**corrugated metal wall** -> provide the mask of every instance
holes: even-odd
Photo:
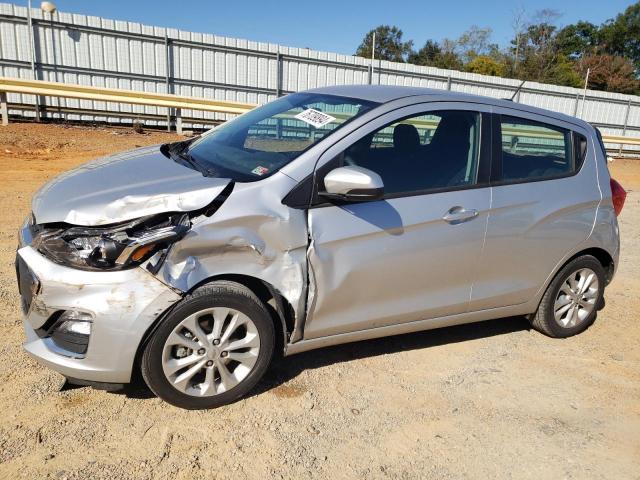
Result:
[[[369,59],[232,38],[143,25],[136,23],[58,12],[50,15],[33,8],[35,48],[35,77],[44,80],[155,92],[257,103],[265,103],[281,94],[325,85],[374,83],[418,86],[451,90],[501,98],[510,97],[520,82],[516,80],[384,61],[375,63],[372,73]],[[589,90],[583,105],[581,89],[528,82],[516,98],[520,102],[581,117],[600,126],[604,133],[640,136],[640,97]],[[129,122],[136,116],[157,124],[166,124],[167,109],[81,100],[46,98],[39,101],[46,106],[46,115],[74,120]],[[26,8],[0,2],[0,76],[34,78],[31,68]],[[34,96],[10,95],[13,114],[33,115]],[[214,120],[225,120],[224,115],[194,111],[182,113],[196,126],[208,125]]]

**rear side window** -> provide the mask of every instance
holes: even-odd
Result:
[[[573,147],[570,130],[542,123],[509,116],[501,116],[502,170],[502,179],[506,181],[516,181],[551,178],[563,176],[573,171]]]

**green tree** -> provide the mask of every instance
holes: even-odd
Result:
[[[444,39],[439,42],[430,39],[417,51],[413,51],[413,41],[403,41],[403,32],[398,27],[382,25],[367,33],[355,54],[367,57],[371,56],[372,34],[376,32],[376,58],[454,70],[461,70],[488,75],[509,77],[546,83],[576,87],[583,86],[586,73],[590,68],[589,87],[613,92],[640,94],[640,0],[616,16],[599,26],[586,21],[579,21],[559,29],[556,25],[559,15],[556,11],[547,9],[537,12],[530,20],[522,8],[514,12],[513,29],[514,37],[509,48],[503,49],[491,42],[491,29],[473,25],[456,40]]]
[[[420,50],[412,52],[408,58],[408,62],[416,65],[429,66],[446,69],[461,70],[463,66],[462,62],[455,51],[453,42],[449,41],[445,39],[442,46],[438,43],[432,40],[428,40]]]
[[[469,62],[464,66],[465,70],[474,73],[496,76],[504,76],[507,71],[507,66],[491,57],[486,55],[477,55]]]
[[[636,72],[640,72],[640,2],[637,2],[630,6],[622,13],[617,16],[614,20],[610,20],[601,26],[600,31],[600,39],[604,52],[613,55],[625,57],[629,58],[634,64]]]
[[[600,40],[600,32],[597,26],[589,22],[580,21],[575,24],[568,25],[560,30],[555,37],[556,44],[559,52],[564,55],[572,59],[580,58],[585,55],[594,53],[598,47]]]
[[[529,25],[525,32],[519,37],[519,43],[518,54],[520,58],[516,59],[518,66],[517,76],[522,79],[542,82],[547,81],[549,77],[549,73],[553,68],[558,56],[558,52],[554,40],[555,26],[547,22]],[[511,49],[515,54],[515,46]]]
[[[565,55],[559,54],[554,63],[547,73],[545,78],[543,78],[543,82],[559,85],[573,87],[582,87],[584,84],[584,78],[575,68],[575,62]]]
[[[373,35],[375,31],[375,58],[378,59],[399,62],[405,62],[408,56],[412,51],[413,41],[403,41],[403,31],[396,26],[380,25],[366,34],[362,42],[356,51],[356,55],[364,57],[370,58],[372,51]]]
[[[408,62],[412,64],[426,66],[435,66],[437,60],[442,54],[442,50],[437,42],[433,40],[427,40],[424,45],[420,50],[411,52],[408,57]]]

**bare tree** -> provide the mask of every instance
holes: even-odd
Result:
[[[487,53],[492,32],[492,29],[488,27],[481,28],[476,25],[473,25],[459,37],[456,43],[461,55],[466,63],[472,60],[479,55],[483,55]]]
[[[517,71],[520,53],[520,44],[522,36],[525,32],[527,28],[528,24],[526,17],[526,10],[523,5],[520,5],[514,9],[512,13],[512,21],[511,25],[514,33],[515,43],[514,74]]]
[[[562,14],[558,11],[553,9],[542,9],[537,11],[533,19],[533,23],[552,25],[554,25]]]

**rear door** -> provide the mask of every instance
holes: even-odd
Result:
[[[466,312],[476,265],[481,254],[490,200],[488,166],[489,145],[485,137],[490,135],[489,109],[482,106],[464,107],[459,102],[417,105],[388,113],[344,139],[319,162],[318,177],[320,187],[323,174],[342,164],[363,166],[379,173],[385,184],[385,198],[375,202],[343,204],[319,204],[309,210],[311,291],[310,310],[303,336],[308,339]]]
[[[587,133],[578,126],[557,119],[506,108],[494,107],[494,161],[492,171],[492,206],[489,215],[486,240],[480,267],[473,288],[469,311],[521,304],[532,300],[559,262],[590,235],[600,198],[592,149],[585,149]]]

